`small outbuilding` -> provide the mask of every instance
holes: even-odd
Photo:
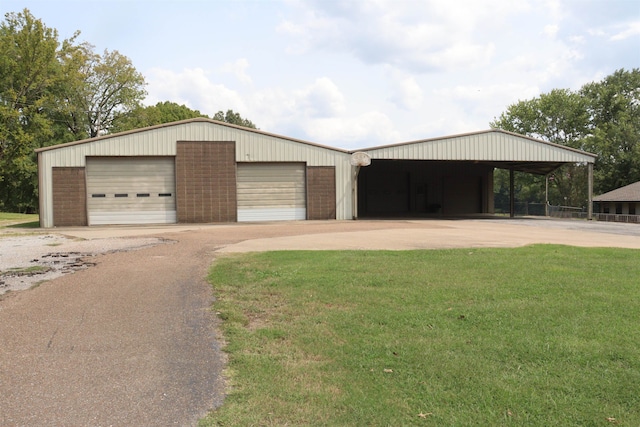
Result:
[[[640,181],[639,181],[597,196],[592,199],[597,203],[599,207],[597,215],[598,219],[614,221],[633,222],[639,222],[640,194]]]
[[[206,223],[248,221],[353,219],[361,217],[436,216],[493,213],[493,170],[497,168],[545,175],[566,163],[587,163],[591,172],[596,155],[508,132],[495,130],[360,149],[371,162],[366,168],[352,164],[353,152],[203,118],[196,118],[38,149],[40,223],[42,227],[113,224],[172,223]]]

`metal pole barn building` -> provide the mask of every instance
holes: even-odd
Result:
[[[40,223],[42,227],[112,224],[173,223],[206,223],[247,221],[352,219],[358,217],[437,216],[493,213],[493,169],[498,168],[545,175],[566,163],[588,163],[591,178],[596,155],[503,131],[495,130],[361,149],[372,161],[356,173],[357,166],[350,164],[353,152],[203,118],[196,118],[38,149]]]

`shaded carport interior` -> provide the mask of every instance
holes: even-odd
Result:
[[[567,163],[584,163],[588,165],[589,208],[588,217],[592,216],[591,208],[593,165],[595,158],[593,154],[500,130],[495,129],[486,131],[441,138],[418,141],[363,150],[372,158],[370,166],[355,169],[355,199],[354,218],[361,217],[366,218],[477,215],[494,214],[493,185],[493,173],[496,168],[510,171],[510,216],[515,216],[514,173],[519,172],[546,176]]]

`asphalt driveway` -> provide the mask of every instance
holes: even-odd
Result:
[[[160,236],[169,243],[131,252],[113,253],[96,257],[96,266],[45,283],[34,289],[14,293],[0,302],[0,426],[64,425],[101,426],[191,426],[211,409],[221,404],[224,396],[224,357],[217,332],[218,320],[209,309],[214,297],[205,279],[208,267],[222,252],[255,251],[279,249],[398,249],[519,246],[534,243],[557,243],[584,246],[610,246],[640,248],[640,225],[566,221],[462,220],[456,221],[345,221],[151,227],[102,227],[58,229],[59,233],[89,239],[117,236]]]

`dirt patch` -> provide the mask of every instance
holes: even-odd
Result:
[[[6,237],[0,236],[0,295],[10,291],[24,290],[45,281],[94,266],[96,262],[92,259],[97,255],[115,252],[134,250],[165,243],[170,241],[154,237],[113,238],[82,240],[55,234],[25,234]]]

